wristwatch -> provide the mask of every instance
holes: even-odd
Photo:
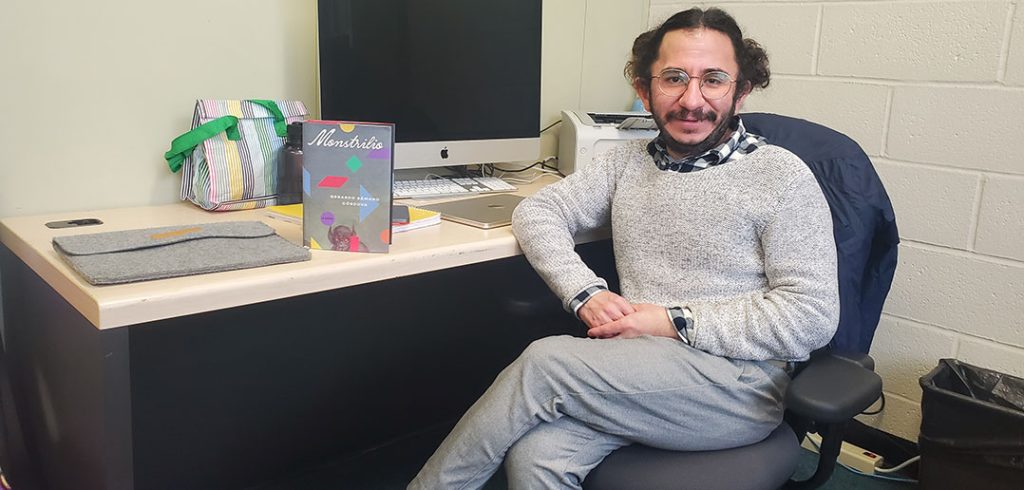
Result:
[[[680,339],[688,345],[692,345],[690,337],[693,327],[693,319],[692,312],[686,307],[673,307],[669,309],[670,317]]]

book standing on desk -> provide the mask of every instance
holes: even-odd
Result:
[[[310,121],[303,124],[303,243],[311,249],[359,252],[387,252],[390,243],[394,126],[386,123],[323,121]]]

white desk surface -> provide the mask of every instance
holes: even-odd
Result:
[[[301,226],[268,217],[263,210],[212,213],[187,203],[169,205],[64,213],[0,219],[0,240],[4,244],[99,329],[113,328],[318,292],[514,256],[522,253],[509,227],[485,230],[445,221],[439,225],[395,234],[389,254],[351,253],[313,250],[311,261],[119,285],[92,286],[66,265],[52,248],[52,238],[59,236],[220,221],[259,220],[273,227],[281,237],[301,245]],[[79,218],[99,218],[103,225],[64,229],[48,229],[45,222]],[[539,183],[520,186],[519,194],[528,195],[553,179],[543,177]],[[580,243],[608,236],[605,231],[576,238]]]

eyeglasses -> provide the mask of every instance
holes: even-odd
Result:
[[[679,97],[686,91],[692,78],[685,72],[678,69],[665,69],[658,75],[650,77],[660,92],[669,97]],[[729,74],[719,71],[705,73],[700,79],[700,93],[709,100],[715,100],[723,98],[729,93],[731,86],[735,82]]]

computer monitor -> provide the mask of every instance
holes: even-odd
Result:
[[[540,151],[541,0],[318,0],[318,43],[320,114],[322,119],[396,123],[395,169],[535,160]]]

